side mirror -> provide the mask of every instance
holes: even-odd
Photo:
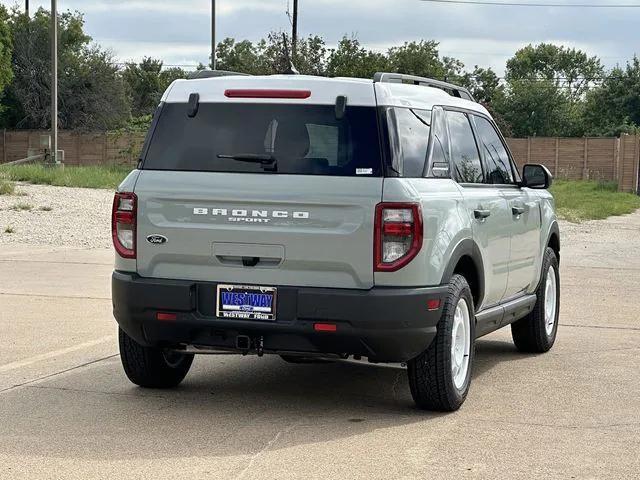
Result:
[[[521,186],[534,189],[548,189],[552,184],[553,177],[549,170],[544,165],[538,164],[525,164],[523,170]]]

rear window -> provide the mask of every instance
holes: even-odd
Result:
[[[337,120],[335,107],[330,105],[253,104],[243,103],[201,103],[196,117],[188,117],[188,103],[168,103],[163,106],[144,160],[142,169],[192,171],[350,176],[380,176],[382,168],[376,108],[348,106],[343,119]]]

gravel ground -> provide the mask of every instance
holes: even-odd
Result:
[[[113,192],[108,190],[44,186],[17,183],[16,194],[0,196],[0,245],[7,244],[51,245],[87,248],[107,248],[111,246],[110,229],[110,220]],[[31,207],[31,210],[20,210],[19,206]],[[7,229],[11,229],[14,233],[7,233]]]

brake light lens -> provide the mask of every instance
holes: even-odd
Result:
[[[391,272],[396,271],[408,264],[420,251],[423,241],[423,230],[421,209],[419,204],[407,203],[381,203],[376,206],[374,240],[374,271],[385,272]]]
[[[308,99],[311,95],[311,91],[307,90],[285,90],[281,89],[277,90],[273,89],[226,89],[224,95],[228,98],[265,98],[288,99]]]
[[[315,323],[314,326],[314,330],[317,332],[337,332],[337,326],[336,324],[324,323]]]
[[[114,197],[112,213],[112,235],[113,243],[117,253],[123,258],[136,259],[136,235],[137,213],[137,198],[134,193],[124,192],[117,192]]]

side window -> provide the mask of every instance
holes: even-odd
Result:
[[[475,120],[477,128],[480,146],[484,156],[485,169],[487,173],[487,183],[494,184],[511,184],[514,182],[510,159],[508,154],[499,136],[494,127],[486,118],[475,116]]]
[[[433,111],[432,124],[431,151],[430,155],[428,177],[443,178],[450,178],[449,145],[448,132],[446,124],[446,120],[444,110],[439,107],[435,107]]]
[[[447,119],[449,127],[452,164],[457,178],[460,183],[483,183],[483,173],[479,154],[470,122],[466,114],[454,111],[447,111]]]
[[[405,108],[395,108],[395,113],[397,133],[402,159],[402,177],[422,177],[425,165],[426,158],[429,139],[430,125],[430,112]]]

